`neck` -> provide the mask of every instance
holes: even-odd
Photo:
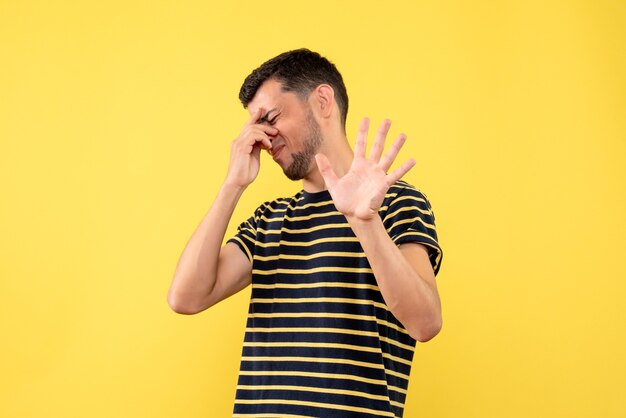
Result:
[[[353,158],[353,152],[344,133],[343,132],[333,137],[326,138],[320,148],[319,153],[324,154],[328,159],[336,175],[340,178],[344,176],[349,171]],[[306,192],[313,193],[322,191],[328,189],[314,159],[311,169],[308,175],[302,180],[303,184],[303,188]]]

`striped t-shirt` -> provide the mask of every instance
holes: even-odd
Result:
[[[233,417],[402,417],[411,366],[416,342],[387,308],[361,246],[343,215],[337,211],[328,192],[309,193],[302,191],[291,197],[278,199],[262,204],[250,218],[239,226],[237,235],[229,240],[239,246],[252,262],[252,290]],[[435,274],[439,270],[442,254],[437,238],[433,213],[426,196],[401,180],[389,189],[379,213],[388,233],[395,243],[417,242],[427,246]]]

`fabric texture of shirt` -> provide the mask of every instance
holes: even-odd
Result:
[[[262,204],[250,218],[241,224],[236,235],[228,241],[239,246],[252,263],[252,289],[233,417],[402,417],[411,366],[416,342],[388,309],[385,304],[370,266],[361,246],[343,215],[337,211],[328,192],[309,193],[302,191],[291,197],[278,199]],[[434,215],[426,196],[402,180],[388,190],[379,214],[390,237],[397,245],[414,241],[426,246],[436,275],[443,255],[437,239]]]

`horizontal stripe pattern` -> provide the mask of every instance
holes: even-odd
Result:
[[[283,198],[262,204],[253,215],[239,226],[237,235],[230,240],[241,248],[252,263],[252,291],[233,416],[260,417],[278,416],[295,417],[353,416],[366,417],[402,417],[415,346],[415,342],[385,304],[368,261],[344,216],[337,211],[328,192],[308,193],[303,191],[290,198]],[[434,216],[427,197],[401,180],[389,189],[379,213],[382,221],[392,240],[397,244],[416,242],[426,246],[435,272],[439,270],[442,252],[437,241]]]

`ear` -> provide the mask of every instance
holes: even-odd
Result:
[[[321,118],[330,118],[333,110],[336,106],[334,98],[334,90],[330,85],[326,84],[321,84],[314,90],[310,96],[311,101],[312,99],[311,105],[318,111]]]

